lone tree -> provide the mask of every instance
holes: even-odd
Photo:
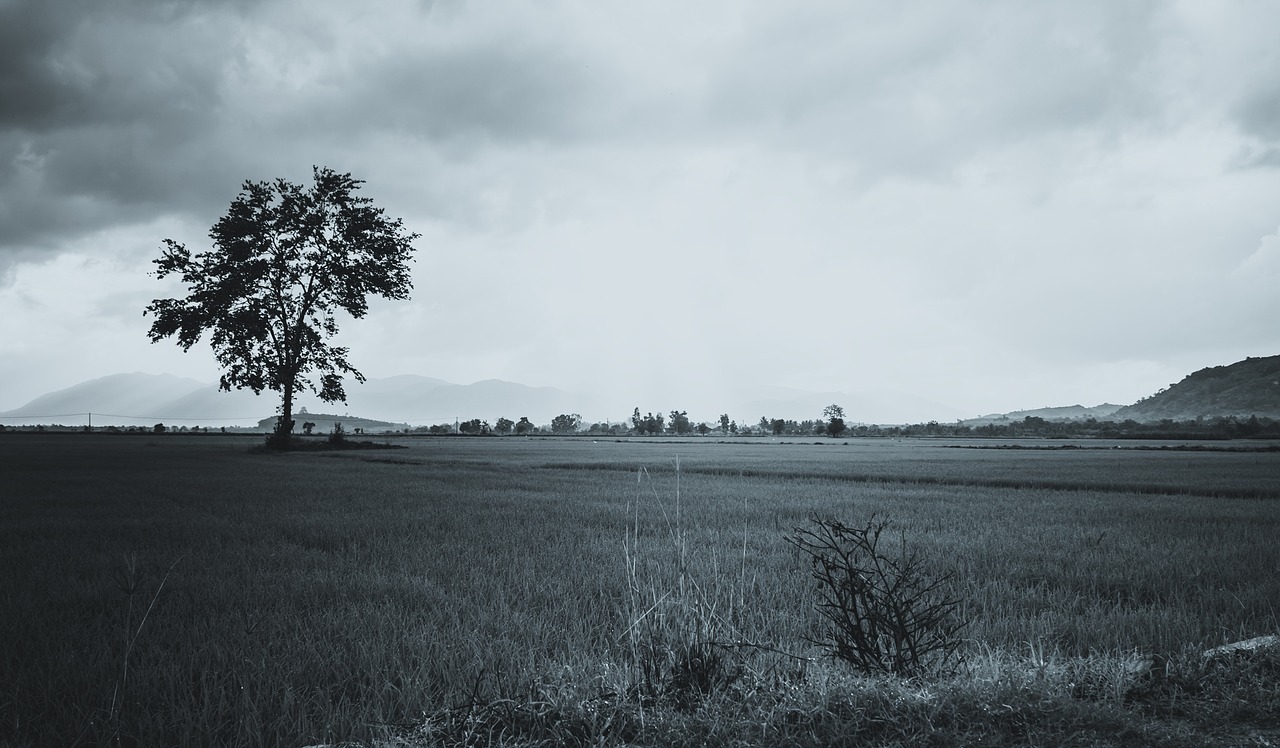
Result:
[[[144,312],[156,316],[148,335],[153,343],[174,335],[185,352],[210,330],[211,347],[222,369],[219,389],[248,388],[258,395],[266,388],[282,394],[280,417],[271,443],[284,448],[289,444],[295,395],[305,387],[327,402],[346,401],[342,378],[345,373],[364,383],[365,377],[347,361],[348,349],[327,342],[339,331],[335,313],[340,309],[358,320],[366,315],[371,294],[393,300],[406,300],[412,287],[408,266],[417,234],[405,232],[401,219],[389,219],[367,198],[354,195],[364,181],[315,166],[313,186],[309,190],[280,178],[272,182],[246,182],[226,213],[209,231],[215,249],[193,255],[184,245],[167,238],[154,275],[159,279],[178,273],[189,292],[184,299],[154,299]]]
[[[824,408],[823,414],[827,421],[825,428],[826,433],[832,437],[839,437],[846,429],[846,425],[844,421],[844,409],[835,403]]]

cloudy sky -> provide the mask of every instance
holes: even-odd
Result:
[[[1200,368],[1280,351],[1280,5],[1272,2],[586,2],[81,0],[0,0],[0,411],[92,377],[135,370],[217,380],[209,352],[147,342],[146,303],[182,290],[147,275],[165,237],[198,250],[245,180],[309,181],[313,164],[365,179],[364,193],[419,234],[413,301],[375,303],[368,317],[343,327],[354,363],[372,378],[412,372],[462,383],[493,377],[581,392],[607,404],[587,419],[627,416],[632,407],[718,411],[717,401],[762,385],[859,393],[911,393],[967,415],[1050,405],[1130,403]]]

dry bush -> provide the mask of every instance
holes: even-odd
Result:
[[[960,641],[956,634],[968,623],[955,615],[959,602],[943,591],[951,575],[931,579],[920,556],[907,551],[904,537],[896,553],[881,548],[881,538],[888,524],[873,517],[864,528],[850,527],[834,519],[813,519],[813,529],[797,528],[786,540],[811,558],[811,574],[818,584],[818,610],[825,623],[823,639],[808,639],[812,643],[824,647],[833,658],[846,662],[862,673],[912,676],[943,671],[956,660]]]

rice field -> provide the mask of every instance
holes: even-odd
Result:
[[[857,523],[878,516],[950,582],[969,624],[962,632],[973,663],[1117,662],[1143,653],[1182,658],[1207,647],[1280,630],[1280,451],[1187,451],[1133,442],[1024,442],[1021,449],[979,449],[1013,442],[830,440],[404,438],[394,450],[251,455],[253,440],[216,436],[0,435],[0,610],[0,745],[205,745],[294,746],[383,738],[473,703],[551,703],[557,693],[579,705],[635,692],[647,665],[671,666],[691,643],[736,643],[773,707],[819,682],[855,690],[809,640],[818,633],[807,563],[783,538],[816,515]],[[662,744],[641,724],[579,741]],[[450,741],[497,742],[451,733]]]

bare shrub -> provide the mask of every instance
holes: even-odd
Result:
[[[907,550],[905,536],[896,552],[885,551],[880,542],[888,521],[877,521],[874,515],[865,527],[850,527],[834,519],[812,519],[814,528],[797,528],[786,540],[810,557],[812,577],[818,582],[818,610],[824,622],[823,638],[807,640],[826,649],[828,654],[866,674],[891,674],[909,676],[943,672],[957,660],[960,641],[956,634],[968,623],[955,614],[960,602],[946,594],[944,588],[952,575],[931,578],[920,556]]]

